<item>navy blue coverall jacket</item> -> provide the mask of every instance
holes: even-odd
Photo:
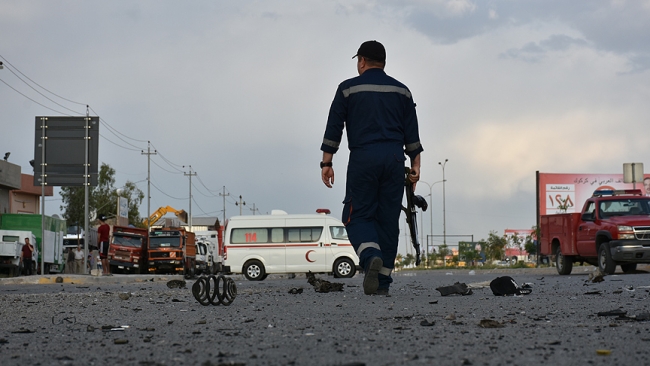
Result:
[[[404,153],[412,159],[423,151],[420,141],[414,101],[408,88],[378,68],[370,68],[360,76],[343,81],[339,86],[330,109],[321,151],[334,154],[338,151],[344,127],[347,131],[350,154],[347,173],[346,190],[342,220],[346,227],[351,242],[360,258],[360,265],[364,268],[371,257],[380,256],[385,264],[379,275],[380,288],[387,288],[392,281],[390,277],[397,251],[399,231],[399,220],[404,184]]]

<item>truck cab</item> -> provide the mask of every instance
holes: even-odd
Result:
[[[597,190],[585,203],[581,213],[549,215],[542,215],[541,220],[541,253],[547,255],[555,254],[557,267],[559,274],[570,274],[574,262],[581,261],[597,265],[604,274],[613,274],[618,264],[625,273],[636,271],[637,263],[650,263],[650,197],[643,196],[640,190]]]
[[[109,247],[108,258],[112,273],[128,272],[131,273],[140,273],[145,274],[149,272],[146,270],[147,264],[148,234],[146,229],[132,227],[116,226],[112,226],[112,234]]]
[[[182,228],[164,228],[153,230],[149,234],[148,269],[149,273],[183,273],[188,277],[193,277],[195,273],[196,261],[196,253],[195,234]]]

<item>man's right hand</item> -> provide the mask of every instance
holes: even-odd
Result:
[[[333,167],[323,167],[321,170],[322,180],[325,185],[329,188],[331,188],[334,183],[334,172]]]

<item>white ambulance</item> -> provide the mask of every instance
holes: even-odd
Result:
[[[359,264],[359,260],[349,240],[344,226],[341,221],[323,213],[311,214],[291,215],[279,210],[273,210],[270,215],[234,216],[228,221],[225,229],[224,248],[224,263],[234,273],[242,273],[250,281],[262,281],[270,274],[301,273],[332,273],[337,277],[348,278],[354,276]]]

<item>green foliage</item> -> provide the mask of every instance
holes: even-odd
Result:
[[[117,204],[118,191],[115,187],[115,170],[103,162],[99,172],[97,187],[89,187],[89,212],[95,211],[99,214],[104,214],[108,217],[115,217],[118,209]],[[63,216],[69,224],[77,223],[83,226],[84,222],[84,206],[85,196],[84,187],[62,187],[60,192],[63,204],[59,207],[63,212]],[[128,211],[129,223],[142,228],[141,220],[139,214],[139,207],[145,196],[144,194],[133,182],[127,181],[121,189],[119,196],[127,198],[129,201]]]
[[[486,255],[486,260],[499,260],[503,258],[504,254],[504,250],[507,244],[506,238],[498,235],[496,231],[490,231],[488,238],[485,242],[484,251]]]
[[[396,260],[395,267],[399,268],[403,266],[403,257],[401,253],[398,253],[396,256]]]
[[[535,242],[536,238],[540,237],[539,236],[539,228],[535,225],[533,226],[532,227],[533,233],[530,233],[532,234],[526,236],[524,244],[524,249],[531,255],[536,255],[537,253],[537,246]]]
[[[402,261],[404,267],[407,267],[414,263],[415,263],[415,259],[414,255],[409,253],[404,257],[403,262]]]

